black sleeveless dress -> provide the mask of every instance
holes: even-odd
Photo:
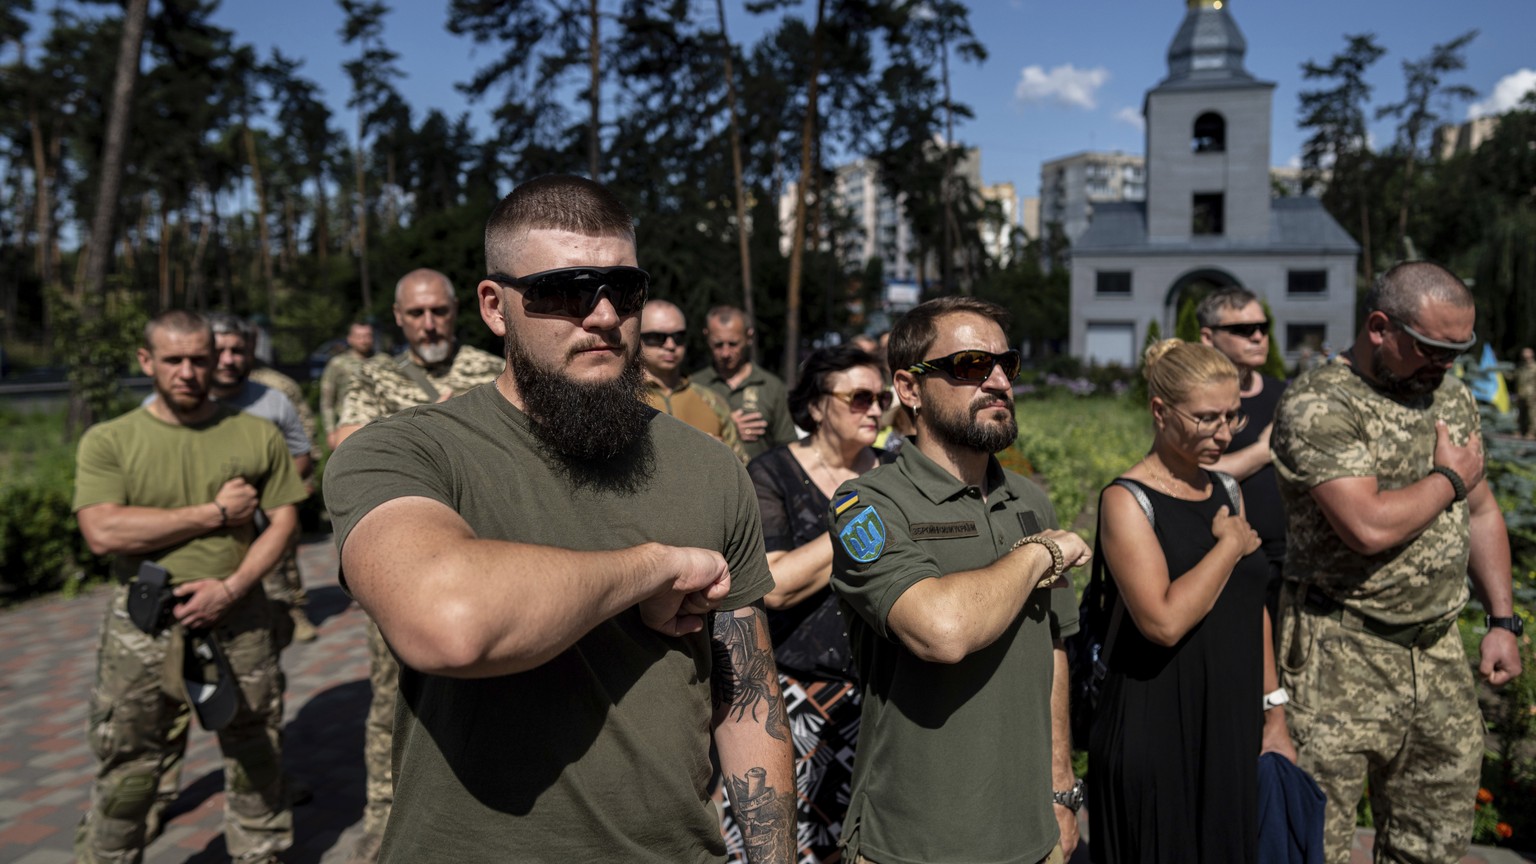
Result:
[[[1257,860],[1257,772],[1262,734],[1263,640],[1262,615],[1268,566],[1261,551],[1241,558],[1209,614],[1174,647],[1160,646],[1144,638],[1126,612],[1114,642],[1100,707],[1090,736],[1088,794],[1092,861],[1112,864],[1243,864]],[[1156,512],[1156,536],[1173,579],[1193,568],[1216,544],[1209,526],[1219,507],[1230,504],[1222,482],[1210,475],[1211,496],[1202,502],[1177,499],[1142,484]]]

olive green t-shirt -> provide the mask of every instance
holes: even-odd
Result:
[[[1426,477],[1434,466],[1437,418],[1446,421],[1452,442],[1463,445],[1480,427],[1480,416],[1463,381],[1448,375],[1429,398],[1400,401],[1381,393],[1348,364],[1338,359],[1303,376],[1288,387],[1277,409],[1271,446],[1288,524],[1286,578],[1313,583],[1333,599],[1368,617],[1394,624],[1423,623],[1456,614],[1467,602],[1470,523],[1467,502],[1458,502],[1437,516],[1421,534],[1404,544],[1368,556],[1352,551],[1342,542],[1309,492],[1326,481],[1347,477],[1375,477],[1381,490],[1401,489]]]
[[[750,374],[734,389],[712,368],[706,368],[690,376],[694,384],[708,387],[724,398],[732,411],[759,412],[768,423],[763,435],[753,442],[741,442],[749,460],[777,446],[798,440],[798,434],[787,403],[787,388],[782,379],[754,363]]]
[[[863,708],[850,807],[844,826],[845,858],[857,852],[883,864],[937,864],[941,862],[1038,862],[1060,839],[1052,804],[1050,697],[1053,675],[1053,640],[1077,632],[1076,600],[1070,587],[1033,591],[1019,615],[995,642],[952,665],[921,661],[887,629],[888,614],[901,594],[921,580],[987,567],[1009,552],[1018,539],[1058,525],[1050,500],[1038,486],[989,460],[986,498],[933,462],[913,444],[902,448],[895,462],[842,485],[832,503],[834,557],[831,585],[851,610],[849,630],[863,685]]]
[[[223,483],[242,476],[260,491],[260,506],[264,511],[303,500],[308,495],[294,468],[293,461],[276,426],[269,421],[221,405],[208,421],[192,426],[165,423],[144,407],[89,428],[81,440],[77,453],[74,511],[103,503],[169,509],[211,503]],[[119,580],[134,577],[142,560],[155,560],[168,571],[172,585],[208,578],[225,578],[239,566],[256,534],[253,524],[223,528],[144,555],[118,555],[112,567]]]
[[[646,628],[634,608],[599,625],[556,658],[533,670],[495,678],[464,680],[424,674],[402,665],[394,741],[395,797],[383,849],[384,862],[710,862],[724,860],[724,847],[716,811],[709,798],[712,655],[704,633],[673,639]],[[754,487],[732,451],[667,414],[655,413],[648,426],[655,453],[647,477],[629,492],[594,477],[574,478],[539,445],[524,416],[492,386],[481,386],[438,405],[409,409],[367,425],[336,451],[327,469],[325,490],[340,549],[352,530],[371,509],[394,498],[423,495],[459,512],[478,537],[589,551],[622,549],[648,541],[718,550],[729,564],[732,582],[723,610],[757,602],[773,586],[764,553]],[[619,469],[599,466],[611,480]]]

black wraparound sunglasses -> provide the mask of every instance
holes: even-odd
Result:
[[[1021,355],[1016,349],[998,353],[976,350],[964,350],[942,357],[926,360],[908,367],[907,371],[915,375],[938,371],[962,381],[981,383],[989,377],[994,367],[1000,366],[1006,378],[1011,381],[1017,377],[1021,364]]]
[[[663,347],[669,339],[680,347],[685,344],[687,335],[686,329],[673,332],[644,331],[640,333],[640,339],[645,346],[656,348]]]
[[[590,314],[602,298],[607,297],[620,317],[639,313],[648,296],[649,275],[638,267],[616,266],[611,267],[573,267],[553,269],[518,277],[490,273],[485,279],[504,285],[523,289],[524,310],[531,314],[584,318]]]
[[[1268,335],[1271,326],[1267,320],[1259,322],[1247,322],[1217,325],[1212,325],[1210,329],[1227,333],[1242,338],[1250,338],[1255,334]]]

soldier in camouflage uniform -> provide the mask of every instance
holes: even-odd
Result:
[[[1521,436],[1528,439],[1536,439],[1536,351],[1529,347],[1521,350],[1519,365],[1516,370],[1516,397],[1518,417],[1518,431]]]
[[[1483,739],[1473,680],[1455,623],[1468,598],[1468,574],[1490,617],[1478,671],[1494,686],[1519,674],[1518,620],[1513,617],[1508,539],[1503,517],[1484,477],[1477,408],[1462,381],[1445,373],[1456,356],[1472,345],[1475,311],[1470,293],[1454,275],[1434,264],[1416,261],[1389,269],[1366,298],[1366,317],[1352,348],[1289,386],[1278,409],[1272,447],[1288,519],[1287,598],[1282,605],[1281,683],[1290,692],[1289,717],[1301,764],[1328,794],[1325,853],[1330,864],[1349,862],[1356,802],[1367,777],[1376,827],[1376,860],[1431,862],[1457,861],[1469,847]]]
[[[339,411],[360,367],[374,354],[374,329],[370,323],[359,321],[351,324],[346,339],[347,348],[328,361],[321,376],[319,405],[328,445],[333,448],[337,442],[335,438]]]
[[[292,842],[292,821],[280,765],[282,691],[268,603],[260,577],[273,566],[297,528],[295,504],[306,494],[274,424],[209,400],[209,376],[214,364],[213,334],[204,318],[175,310],[151,321],[138,357],[158,396],[151,404],[89,429],[79,446],[74,504],[82,534],[95,553],[115,555],[114,572],[120,577],[104,622],[89,713],[88,738],[99,761],[89,809],[76,836],[75,852],[81,862],[135,862],[142,859],[148,817],[161,773],[187,732],[189,710],[183,685],[181,644],[186,630],[206,631],[221,643],[241,696],[233,718],[218,733],[226,781],[225,843],[235,862],[273,862]],[[174,589],[173,620],[147,632],[131,621],[127,613],[128,583],[148,560],[163,566]],[[258,535],[252,526],[259,508],[269,525]]]
[[[458,304],[447,276],[429,269],[418,269],[404,276],[396,286],[395,316],[409,347],[398,358],[378,354],[362,365],[344,400],[336,433],[338,449],[348,436],[367,423],[413,406],[439,402],[479,385],[492,382],[504,367],[503,359],[471,346],[457,345],[453,334]],[[352,862],[376,861],[393,798],[391,771],[392,736],[400,667],[375,623],[370,620],[367,628],[370,651],[370,678],[372,697],[365,732],[366,797],[363,834],[352,854]]]

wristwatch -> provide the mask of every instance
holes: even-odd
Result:
[[[1079,777],[1072,787],[1065,791],[1057,791],[1053,790],[1052,795],[1054,803],[1067,808],[1075,814],[1079,812],[1085,801],[1085,789],[1083,780]]]
[[[1517,638],[1522,636],[1524,632],[1523,620],[1519,616],[1499,617],[1494,617],[1490,615],[1485,615],[1485,628],[1499,627],[1507,630],[1514,634]]]

